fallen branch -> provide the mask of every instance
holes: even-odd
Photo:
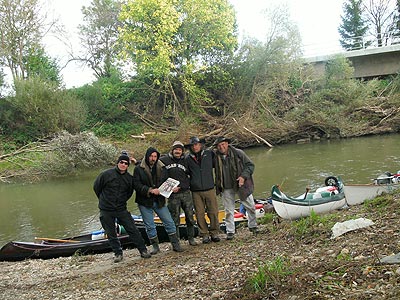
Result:
[[[147,137],[143,134],[139,135],[131,135],[132,138],[144,139]]]
[[[258,142],[259,142],[258,139],[262,141],[265,144],[271,148],[273,148],[273,145],[271,144],[263,138],[258,135],[249,129],[244,126],[242,126],[243,128],[244,129],[256,137]],[[233,119],[237,125],[239,125],[235,118],[233,118]]]
[[[0,156],[0,162],[1,160],[5,160],[8,158],[17,156],[21,154],[28,153],[33,153],[46,152],[54,150],[46,145],[34,143],[30,143],[16,150],[16,151],[1,155]]]

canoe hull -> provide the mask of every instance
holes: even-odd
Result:
[[[342,183],[339,178],[337,182],[337,187],[328,186],[317,189],[316,191],[312,193],[308,192],[297,197],[290,197],[283,193],[277,185],[273,186],[271,193],[272,203],[277,214],[284,219],[295,220],[304,217],[310,216],[312,211],[317,214],[321,214],[333,211],[341,208],[346,205],[346,200]]]
[[[92,233],[78,236],[61,239],[44,239],[41,243],[29,242],[12,241],[3,246],[0,250],[0,261],[17,261],[31,258],[48,259],[60,257],[67,257],[77,254],[81,255],[102,253],[111,252],[112,250],[107,239],[105,238],[99,238],[92,241]],[[121,241],[121,245],[124,249],[136,247],[134,243],[127,234],[123,234],[117,237]],[[162,224],[155,224],[160,242],[165,242],[169,241],[168,235],[165,230]],[[140,222],[136,222],[136,225],[145,241],[148,246],[150,244],[146,233],[144,224]],[[187,233],[186,226],[180,226],[180,233],[182,238],[187,238]],[[197,228],[195,228],[195,235],[199,234]],[[63,240],[66,242],[61,242]]]
[[[310,205],[300,206],[282,202],[283,201],[272,200],[274,208],[278,215],[284,219],[295,220],[301,218],[310,216],[313,210],[316,214],[322,214],[336,210],[341,208],[346,205],[346,200],[343,196],[343,199],[336,201],[315,205]]]
[[[388,193],[400,188],[400,183],[396,183],[392,184],[379,185],[371,184],[350,184],[344,186],[344,191],[348,206],[357,205],[362,203],[366,200],[370,200],[384,193]]]

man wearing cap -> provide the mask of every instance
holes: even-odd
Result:
[[[179,252],[183,251],[176,233],[176,229],[175,224],[167,207],[165,197],[160,194],[159,188],[163,180],[164,164],[159,160],[160,154],[155,148],[151,147],[147,149],[144,159],[135,167],[133,176],[134,188],[136,192],[136,197],[135,202],[137,203],[145,225],[147,235],[153,248],[150,254],[157,254],[160,250],[156,227],[154,220],[154,212],[160,218],[172,244],[173,251]]]
[[[223,137],[218,137],[214,143],[217,147],[215,166],[215,170],[216,190],[218,195],[222,193],[222,199],[225,210],[225,221],[226,225],[227,239],[230,240],[234,238],[235,230],[234,218],[235,204],[235,194],[238,193],[241,204],[244,206],[247,212],[248,222],[248,227],[255,235],[257,232],[257,227],[255,206],[253,196],[254,184],[252,176],[255,167],[254,164],[246,154],[241,150],[230,145],[230,139]]]
[[[180,213],[181,207],[185,215],[186,225],[189,244],[195,247],[196,243],[194,237],[194,229],[195,221],[193,216],[194,212],[193,201],[190,192],[190,183],[188,173],[188,168],[187,168],[184,156],[184,144],[179,141],[175,141],[172,146],[171,152],[161,157],[160,159],[164,164],[166,178],[170,177],[179,181],[179,185],[173,189],[173,192],[168,200],[168,208],[176,226],[178,239],[179,237]]]
[[[93,188],[99,200],[98,206],[100,210],[100,221],[109,241],[111,247],[115,255],[114,262],[120,262],[123,258],[123,253],[121,244],[117,236],[115,223],[116,219],[123,226],[140,253],[141,257],[146,258],[151,257],[146,248],[145,243],[141,234],[137,228],[131,215],[127,209],[127,202],[133,193],[133,185],[132,176],[127,171],[128,167],[130,163],[130,159],[127,153],[123,153],[118,159],[116,167],[107,170],[101,173],[96,179],[94,183]]]
[[[190,188],[192,195],[197,223],[203,243],[206,244],[212,242],[218,242],[221,240],[218,236],[220,232],[218,214],[218,204],[214,188],[213,165],[214,167],[214,152],[210,150],[204,149],[204,140],[201,140],[197,137],[191,137],[189,142],[186,146],[190,151],[188,155],[185,158],[188,168],[190,177]],[[209,227],[205,218],[205,214],[206,212],[210,222]]]

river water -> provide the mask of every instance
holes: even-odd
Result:
[[[306,187],[316,188],[324,183],[325,176],[340,176],[344,183],[367,183],[385,171],[396,172],[400,169],[400,135],[385,135],[339,140],[323,141],[307,144],[296,144],[277,146],[271,149],[264,147],[251,148],[245,150],[256,166],[254,177],[255,183],[255,191],[254,195],[258,198],[268,198],[273,184],[280,184],[285,193],[292,196],[296,196],[303,193]],[[35,237],[47,237],[58,238],[76,235],[100,229],[98,218],[97,199],[92,189],[93,182],[101,169],[83,173],[76,177],[54,180],[37,184],[0,184],[0,246],[11,240],[33,241]],[[138,211],[134,202],[134,195],[129,202],[128,208],[133,214]],[[133,167],[128,170],[132,171]]]

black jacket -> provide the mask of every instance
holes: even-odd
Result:
[[[145,158],[141,162],[140,164],[135,167],[133,177],[134,188],[136,192],[136,197],[135,202],[141,205],[148,207],[153,207],[154,202],[158,203],[158,207],[164,206],[166,201],[164,196],[159,195],[155,195],[148,193],[152,187],[153,189],[158,188],[162,183],[163,177],[163,164],[159,159],[151,169],[150,168],[148,160],[150,155],[154,152],[157,152],[158,158],[160,157],[160,153],[154,148],[150,147],[146,152]]]
[[[166,178],[170,177],[179,181],[180,192],[186,191],[189,190],[190,186],[190,182],[188,174],[188,170],[184,156],[180,158],[176,158],[170,153],[166,155],[165,155],[160,158],[160,161],[162,161],[164,165],[165,171],[164,175]]]
[[[99,209],[107,211],[122,211],[127,209],[127,202],[133,194],[133,184],[132,175],[127,172],[121,174],[118,168],[116,167],[107,170],[101,173],[96,179],[93,186],[94,191],[99,199],[99,203],[98,205]]]
[[[206,191],[214,188],[213,165],[214,167],[214,153],[210,150],[203,150],[197,154],[192,153],[188,154],[185,158],[189,171],[190,179],[190,187],[191,191]]]

